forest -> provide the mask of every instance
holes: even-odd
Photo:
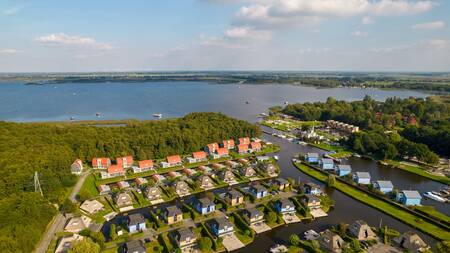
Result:
[[[59,205],[64,202],[70,189],[76,183],[76,178],[70,174],[70,165],[77,157],[87,162],[94,157],[109,157],[113,158],[124,155],[133,155],[135,159],[162,158],[171,154],[184,154],[201,149],[205,144],[229,138],[237,138],[241,136],[260,136],[260,131],[258,127],[245,121],[234,119],[219,113],[191,113],[182,118],[157,121],[127,121],[124,126],[99,126],[99,121],[93,125],[87,122],[59,123],[22,123],[0,122],[0,171],[3,175],[0,179],[0,252],[31,252],[51,219],[57,211],[53,204]],[[38,172],[44,196],[34,192],[33,177],[35,171]]]
[[[439,160],[435,153],[446,156],[450,155],[450,113],[450,103],[436,100],[430,97],[425,99],[419,98],[409,98],[403,99],[392,97],[383,102],[377,101],[367,95],[363,100],[350,102],[338,101],[331,97],[325,102],[294,104],[287,105],[282,112],[302,120],[327,120],[332,119],[359,126],[366,131],[359,133],[353,134],[348,143],[355,150],[364,154],[375,154],[383,158],[393,158],[407,156],[415,156],[421,160],[430,163],[435,163]]]

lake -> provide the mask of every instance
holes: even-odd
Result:
[[[0,120],[27,122],[32,121],[68,121],[72,116],[76,120],[109,119],[153,119],[153,113],[163,113],[163,118],[172,117],[179,117],[193,111],[209,111],[222,112],[231,116],[252,121],[256,120],[256,115],[266,111],[268,107],[276,105],[283,105],[285,101],[291,102],[324,101],[330,96],[345,100],[357,100],[369,95],[375,99],[382,100],[394,96],[405,98],[411,96],[424,97],[428,94],[413,91],[395,90],[376,90],[352,88],[319,89],[312,87],[285,85],[246,85],[224,84],[210,84],[203,82],[150,82],[144,83],[71,83],[53,85],[26,85],[18,83],[0,83]],[[96,117],[96,113],[100,113],[101,117]]]

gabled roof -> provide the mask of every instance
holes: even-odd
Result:
[[[250,186],[250,187],[258,192],[267,191],[267,189],[263,186],[259,184],[257,184]]]
[[[252,149],[261,149],[262,145],[261,146],[261,142],[251,142],[250,146],[251,146]]]
[[[254,217],[259,215],[260,216],[264,215],[257,209],[253,207],[251,208],[249,208],[245,209],[245,212],[247,212],[250,219]]]
[[[108,167],[107,171],[109,174],[118,173],[124,172],[123,167],[120,165],[112,165]]]
[[[278,178],[274,180],[276,181],[275,182],[279,184],[280,185],[290,184],[289,183],[289,181],[283,178]]]
[[[356,173],[356,177],[358,177],[360,179],[369,179],[371,178],[370,173],[366,172],[356,172],[355,175]]]
[[[207,156],[206,152],[202,151],[196,151],[198,152],[193,152],[192,155],[194,159],[203,159],[207,157]]]
[[[74,164],[78,164],[80,166],[84,165],[83,164],[81,160],[80,159],[76,159],[73,163]]]
[[[228,147],[226,148],[230,147],[233,148],[235,145],[234,140],[232,139],[228,140],[223,140],[223,147]]]
[[[391,181],[386,181],[378,180],[380,181],[376,181],[376,184],[381,188],[393,188],[393,185]]]
[[[317,153],[307,153],[307,157],[310,158],[318,158],[319,156],[319,154]]]
[[[139,168],[146,168],[153,167],[153,161],[151,160],[141,160],[143,161],[139,161]]]
[[[239,144],[250,144],[250,138],[248,137],[243,137],[238,139]]]
[[[343,171],[350,171],[352,170],[350,165],[339,164],[338,166],[337,164],[338,170]]]
[[[287,207],[285,206],[295,207],[295,206],[292,201],[291,201],[288,199],[281,199],[279,200],[278,200],[281,205],[282,208]]]
[[[124,243],[126,244],[127,252],[146,252],[146,248],[142,241],[138,240],[133,240],[135,241],[131,241]]]
[[[233,227],[233,226],[230,221],[227,220],[227,219],[223,217],[219,217],[212,220],[213,223],[217,224],[219,230],[224,228],[225,226],[229,227]]]
[[[178,235],[177,240],[179,240],[179,242],[185,241],[188,238],[196,238],[196,236],[194,232],[189,228],[180,228],[182,229],[178,229],[175,233]]]
[[[182,215],[182,212],[177,206],[173,205],[174,206],[169,206],[165,208],[165,209],[167,216],[171,216]]]
[[[421,196],[419,192],[418,191],[410,190],[404,190],[402,191],[401,191],[406,198],[413,199],[421,199]]]
[[[108,166],[110,163],[110,159],[108,158],[93,158],[92,160],[92,164],[93,166],[97,166],[99,161],[101,166]]]
[[[204,198],[197,199],[197,202],[201,204],[202,208],[204,206],[210,206],[215,204],[208,198],[204,197]]]
[[[237,146],[238,150],[239,151],[247,151],[249,149],[248,144],[240,144]]]
[[[128,222],[129,220],[128,224],[130,225],[134,225],[138,224],[145,223],[145,219],[143,215],[139,213],[133,213],[135,214],[130,214],[128,217]]]
[[[122,166],[123,164],[124,159],[128,164],[134,163],[133,162],[133,157],[131,156],[126,156],[124,157],[118,157],[116,158],[116,162],[117,164]]]
[[[236,198],[243,197],[243,194],[238,191],[234,189],[231,190],[227,192],[228,193],[226,194],[232,198]]]
[[[322,164],[334,164],[334,161],[332,159],[326,158],[322,158],[321,160]]]
[[[218,148],[216,151],[217,154],[220,155],[227,155],[229,153],[228,149],[224,147],[225,148]]]
[[[180,155],[174,155],[170,156],[167,156],[167,162],[171,164],[179,163],[181,162],[181,158]]]
[[[218,148],[219,148],[219,147],[218,143],[209,143],[211,144],[207,144],[208,151],[213,152]]]

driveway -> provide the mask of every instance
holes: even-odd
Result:
[[[236,236],[233,232],[232,234],[229,234],[222,236],[223,241],[222,242],[223,245],[229,253],[230,252],[236,250],[245,246]]]
[[[262,222],[258,222],[249,226],[258,234],[271,230],[271,227],[266,224],[267,223]]]
[[[325,217],[329,215],[320,208],[317,209],[314,209],[310,211],[310,214],[315,218]]]
[[[283,214],[283,218],[286,224],[295,223],[302,221],[294,214]]]
[[[74,203],[76,203],[77,202],[76,197],[79,192],[81,188],[84,183],[85,180],[90,173],[91,172],[87,171],[83,173],[82,174],[76,184],[72,190],[71,195],[70,193],[69,199]]]

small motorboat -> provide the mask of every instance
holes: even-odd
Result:
[[[162,114],[155,113],[154,115],[153,113],[153,117],[160,118],[162,117]]]
[[[430,199],[435,200],[439,202],[442,202],[443,203],[448,201],[444,198],[435,194],[432,192],[425,192],[427,193],[422,194],[426,197]]]
[[[96,114],[97,117],[100,117],[101,114],[98,112]]]
[[[279,158],[276,154],[275,156],[272,157],[277,161],[279,160]]]
[[[248,101],[244,102],[247,104],[250,104],[250,102]]]
[[[285,101],[284,104],[287,105],[290,103],[287,101]]]
[[[307,230],[309,231],[304,232],[304,236],[306,240],[314,240],[318,239],[320,235],[316,231],[312,230]]]
[[[272,253],[280,253],[287,252],[288,250],[288,248],[284,245],[276,244],[272,246],[271,246],[269,250]]]

